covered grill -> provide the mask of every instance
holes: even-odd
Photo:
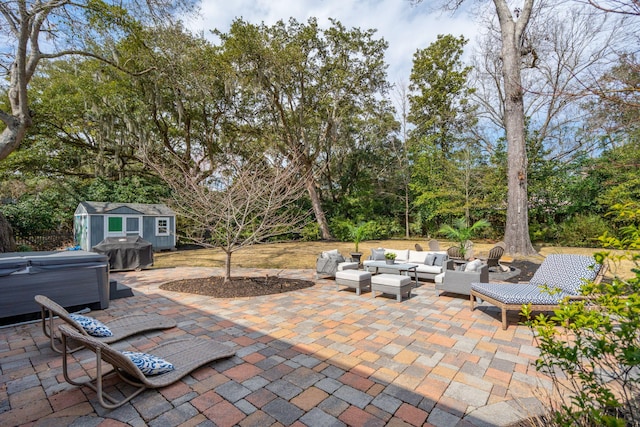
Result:
[[[113,270],[136,270],[151,267],[153,264],[153,251],[151,243],[137,236],[115,237],[110,237],[106,238],[92,248],[93,251],[108,256],[110,269]]]

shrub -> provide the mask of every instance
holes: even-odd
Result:
[[[605,219],[597,215],[583,215],[579,214],[568,219],[561,224],[558,229],[558,242],[563,245],[575,247],[594,247],[598,241],[599,237],[603,235],[610,230],[610,229]]]
[[[596,254],[596,261],[612,263],[626,257],[633,260],[635,277],[625,280],[616,276],[609,284],[605,281],[597,285],[590,283],[584,285],[583,291],[589,300],[563,302],[552,316],[541,315],[527,322],[535,333],[541,355],[536,362],[536,369],[550,375],[560,401],[553,403],[552,421],[561,426],[640,426],[640,335],[640,273],[638,252],[630,252],[624,255],[615,256],[610,253]],[[606,233],[599,239],[605,248],[630,249],[640,249],[640,207],[632,205],[613,207],[617,218],[624,218],[627,225],[621,228],[620,237],[613,237]],[[523,307],[523,314],[530,315],[528,308]]]
[[[304,227],[301,233],[301,239],[304,241],[317,241],[321,239],[321,235],[319,226],[317,222],[311,222]]]

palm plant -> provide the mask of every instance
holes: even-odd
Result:
[[[357,225],[348,224],[349,232],[351,239],[354,243],[355,247],[355,253],[359,253],[359,243],[367,237],[368,231],[369,222],[366,223],[362,222]]]
[[[487,220],[481,219],[469,226],[465,218],[461,218],[454,220],[453,225],[443,225],[439,230],[439,232],[445,235],[449,239],[457,242],[461,253],[464,256],[467,250],[466,243],[468,241],[479,231],[490,226],[490,224]]]

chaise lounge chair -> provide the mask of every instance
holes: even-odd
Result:
[[[501,309],[502,321],[502,327],[505,331],[508,327],[506,314],[508,310],[521,310],[523,305],[531,305],[532,311],[550,311],[556,308],[564,298],[575,299],[584,299],[580,292],[582,285],[587,281],[600,282],[606,270],[605,266],[599,264],[591,257],[578,255],[554,254],[548,256],[540,266],[528,283],[509,284],[493,283],[471,283],[470,300],[470,307],[473,311],[475,299],[493,304]]]
[[[91,336],[84,335],[67,325],[60,325],[63,350],[63,374],[66,381],[72,385],[81,386],[85,385],[97,393],[99,404],[108,409],[113,409],[121,406],[149,388],[160,388],[165,387],[179,380],[194,370],[218,359],[230,357],[236,353],[233,349],[215,340],[192,337],[168,341],[148,350],[149,353],[173,365],[173,369],[166,372],[153,375],[145,375],[133,361],[122,352],[115,349]],[[86,348],[95,353],[96,371],[96,377],[83,382],[75,381],[69,378],[67,342],[68,338],[80,343]],[[137,388],[133,391],[119,400],[104,391],[105,383],[105,378],[114,374],[128,384]],[[102,361],[112,365],[113,369],[103,373]]]
[[[96,338],[102,342],[109,343],[118,341],[129,336],[151,330],[172,328],[176,326],[176,322],[172,319],[157,314],[140,313],[142,314],[130,314],[104,323],[110,330],[113,336]],[[63,351],[56,346],[54,333],[55,329],[54,324],[54,316],[58,316],[62,320],[74,328],[81,334],[88,336],[89,335],[78,322],[72,319],[70,313],[61,306],[47,297],[42,295],[37,295],[33,298],[41,306],[42,320],[42,328],[45,335],[50,338],[50,344],[52,349],[60,354]],[[77,351],[80,347],[69,351]]]

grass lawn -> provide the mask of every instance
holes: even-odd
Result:
[[[255,245],[236,252],[232,256],[232,267],[287,269],[315,269],[316,258],[323,251],[337,249],[346,257],[355,249],[352,242],[323,242],[291,242]],[[197,249],[168,252],[154,253],[154,267],[159,268],[198,266],[213,267],[224,267],[225,255],[220,249]],[[396,240],[381,240],[361,242],[359,248],[363,255],[363,259],[369,256],[372,248],[384,247],[398,249],[413,249],[417,242],[424,248],[428,248],[427,240],[422,239]],[[541,263],[547,255],[557,253],[565,253],[589,255],[603,250],[595,248],[577,248],[554,246],[535,245],[540,255],[525,258],[533,262]],[[631,269],[634,265],[629,261],[625,261],[617,265],[611,265],[608,275],[612,275],[612,271],[624,278],[632,277]],[[474,255],[481,257],[486,256],[494,243],[484,242],[474,242]],[[452,243],[441,240],[441,249],[445,251]],[[619,254],[623,251],[614,251]]]

